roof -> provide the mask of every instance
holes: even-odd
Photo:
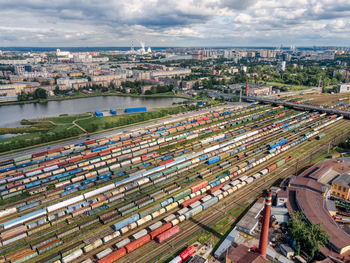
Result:
[[[298,177],[294,177],[292,181],[291,179],[290,185],[293,187],[300,188],[306,188],[317,192],[322,193],[324,192],[324,188],[322,184],[318,182],[313,179],[308,178],[300,176],[296,176]]]
[[[285,207],[280,207],[272,206],[271,209],[271,215],[284,215],[288,214],[288,209]]]
[[[281,256],[278,257],[278,262],[285,263],[292,263],[295,261],[292,261],[281,255]]]
[[[236,225],[236,226],[242,230],[243,229],[245,229],[249,231],[250,232],[254,230],[257,227],[258,223],[258,217],[263,210],[264,208],[264,198],[259,198],[249,210],[240,220]]]
[[[328,210],[333,212],[337,211],[336,207],[335,202],[329,199],[326,199],[326,203],[327,207]]]
[[[282,191],[282,190],[277,193],[277,198],[288,198],[288,196],[287,191]]]
[[[263,211],[264,207],[264,198],[259,198],[249,210],[248,213],[250,213],[254,218],[258,217],[259,214]]]
[[[346,247],[350,245],[350,236],[343,231],[337,224],[330,215],[327,209],[326,204],[325,198],[319,194],[309,190],[305,189],[296,189],[296,199],[299,207],[302,211],[308,220],[316,224],[321,224],[322,229],[328,232],[329,238],[329,242],[339,251]]]
[[[198,255],[196,255],[188,262],[191,263],[207,263],[208,261],[208,260]]]
[[[223,242],[222,242],[214,253],[214,255],[216,258],[220,258],[224,251],[225,252],[231,245],[239,236],[239,232],[237,232],[234,228],[228,235]]]
[[[330,181],[338,174],[340,174],[350,172],[350,158],[343,158],[341,159],[336,159],[326,160],[316,164],[303,172],[300,176],[305,177],[311,178],[321,183],[326,184]]]
[[[258,220],[251,215],[253,214],[248,213],[246,214],[245,214],[237,224],[236,226],[239,228],[246,229],[250,232],[254,230],[258,224]]]
[[[227,258],[231,260],[232,262],[237,263],[248,263],[246,262],[253,263],[265,263],[270,261],[265,260],[261,255],[255,252],[249,251],[249,248],[246,246],[241,244],[237,247],[233,249],[230,249],[227,254]]]
[[[333,179],[332,183],[339,185],[345,186],[349,187],[350,185],[350,174],[345,173],[343,174],[338,175],[335,179]]]
[[[280,247],[285,251],[288,253],[289,252],[294,252],[294,251],[289,245],[285,244],[281,244]]]

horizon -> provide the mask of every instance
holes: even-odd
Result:
[[[281,45],[275,46],[252,45],[238,46],[159,46],[144,46],[147,47],[151,47],[152,49],[156,49],[161,48],[159,49],[172,48],[185,48],[194,49],[199,48],[228,49],[232,48],[235,49],[239,48],[260,49],[273,49],[277,48],[290,50],[290,46],[285,46]],[[109,48],[116,49],[120,48],[124,49],[132,47],[130,46],[92,46],[94,45],[88,46],[73,46],[75,45],[69,46],[16,46],[0,46],[0,51],[12,51],[4,49],[14,49],[18,48],[23,49],[35,48],[40,49],[54,49],[77,48],[101,48],[105,49]],[[334,45],[310,45],[308,46],[295,46],[295,48],[300,49],[304,49],[325,48],[350,48],[350,46]],[[135,48],[140,48],[143,46],[132,46]]]
[[[144,42],[147,46],[172,47],[235,47],[262,46],[273,47],[282,44],[286,46],[347,46],[349,41],[350,26],[350,2],[343,0],[332,1],[326,0],[313,1],[307,0],[290,0],[282,2],[277,0],[189,0],[185,1],[165,0],[141,1],[111,0],[103,2],[97,2],[93,0],[63,1],[54,0],[49,3],[43,0],[14,0],[10,2],[4,0],[0,0],[1,5],[0,16],[0,46],[7,47],[80,47],[84,46],[103,47],[109,46],[128,47]]]

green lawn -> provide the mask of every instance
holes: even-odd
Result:
[[[84,113],[86,114],[68,115],[61,115],[58,117],[53,117],[41,119],[44,121],[46,120],[51,121],[58,124],[70,124],[74,121],[78,119],[87,118],[91,116],[90,114]]]

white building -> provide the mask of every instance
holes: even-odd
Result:
[[[70,88],[70,89],[73,88],[74,84],[80,84],[84,85],[85,83],[87,86],[88,82],[88,79],[83,78],[75,79],[64,78],[61,78],[57,79],[57,85],[61,88],[65,89]]]
[[[224,50],[224,52],[223,57],[227,59],[233,59],[234,57],[234,55],[233,50]]]
[[[150,79],[151,78],[151,74],[150,71],[134,70],[132,72],[133,77],[138,80],[146,79]]]
[[[109,60],[109,58],[107,57],[94,57],[91,55],[87,53],[81,53],[83,54],[78,53],[80,54],[74,54],[73,57],[73,61],[76,63],[84,63],[101,62],[108,62]]]
[[[152,78],[165,77],[183,76],[185,76],[191,74],[191,69],[185,69],[182,68],[178,69],[168,70],[162,71],[164,70],[159,70],[151,71],[150,74]]]
[[[25,67],[22,65],[19,65],[15,66],[15,74],[19,75],[23,75],[25,72]]]
[[[277,66],[277,70],[278,72],[283,71],[287,70],[286,69],[286,61],[281,61],[279,62],[278,62]]]
[[[61,57],[67,57],[71,54],[70,53],[69,51],[62,51],[59,49],[57,49],[56,52],[56,56]]]
[[[91,76],[91,81],[95,82],[104,81],[108,82],[118,79],[126,79],[126,77],[127,77],[125,73],[124,74],[120,73],[122,74],[115,74],[105,75]]]
[[[345,83],[347,84],[338,84],[338,93],[343,93],[350,92],[350,83]]]

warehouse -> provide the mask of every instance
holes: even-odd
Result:
[[[237,229],[250,235],[252,235],[254,231],[258,225],[259,221],[259,216],[262,211],[263,211],[264,207],[264,199],[260,198],[249,210],[240,220],[236,225]]]

